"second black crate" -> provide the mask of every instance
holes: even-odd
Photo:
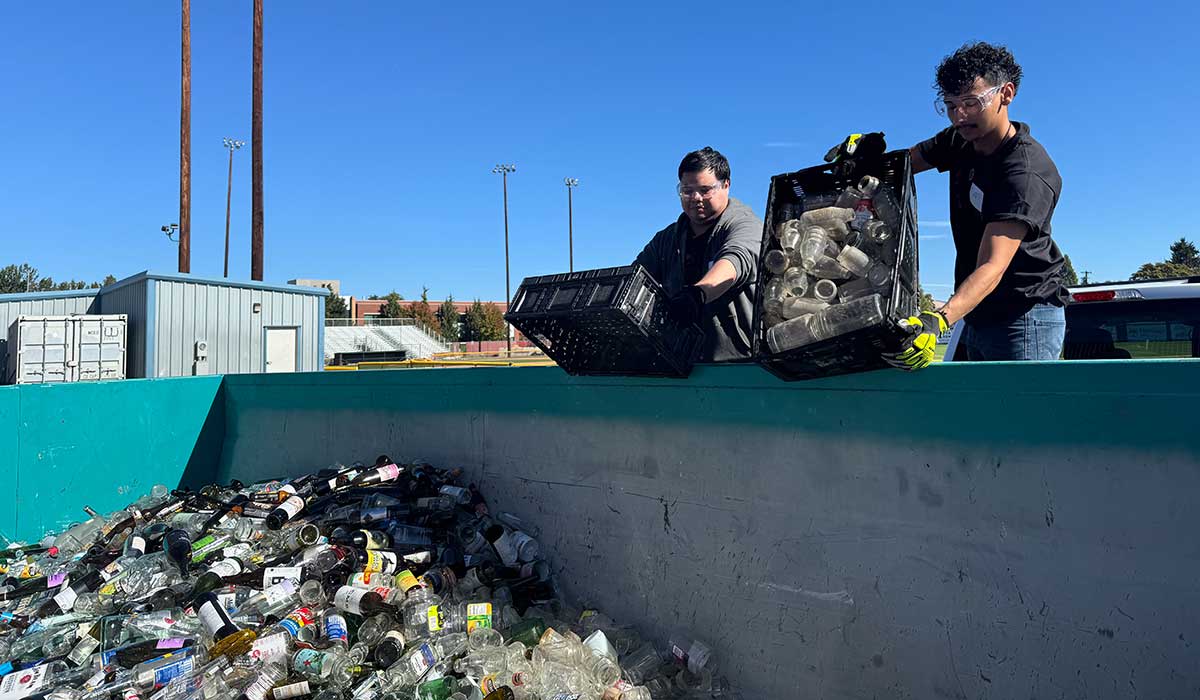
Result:
[[[569,374],[686,377],[690,372],[702,338],[699,327],[680,325],[668,312],[665,294],[659,284],[639,265],[526,278],[522,283],[505,318]]]

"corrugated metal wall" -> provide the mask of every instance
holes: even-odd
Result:
[[[126,314],[128,318],[126,346],[127,376],[131,378],[145,377],[146,359],[147,310],[146,295],[148,281],[144,279],[110,290],[104,290],[100,299],[100,307],[105,314]]]
[[[0,301],[0,377],[6,376],[8,347],[7,336],[10,325],[19,315],[63,315],[93,313],[99,313],[96,297],[97,290],[86,290],[76,297],[68,297],[14,300],[10,301]]]
[[[322,368],[321,328],[324,297],[314,295],[160,279],[153,281],[155,305],[154,358],[155,376],[185,376],[193,373],[196,340],[207,340],[209,349],[208,374],[258,373],[264,370],[263,357],[264,327],[297,327],[298,371],[316,371]],[[260,313],[252,312],[255,302],[263,305]]]

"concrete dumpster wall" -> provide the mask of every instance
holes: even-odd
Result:
[[[0,499],[0,534],[12,539],[36,540],[49,530],[86,519],[83,505],[104,513],[123,508],[158,482],[175,488],[189,465],[193,470],[211,473],[220,454],[224,423],[224,404],[220,376],[161,381],[137,380],[8,386],[0,387],[0,487],[11,498]]]
[[[228,377],[223,476],[262,477],[380,453],[468,468],[498,503],[533,521],[572,593],[659,636],[677,623],[706,633],[729,675],[739,679],[749,698],[838,698],[1193,697],[1200,691],[1200,544],[1200,431],[1195,430],[1200,362],[940,365],[917,375],[887,372],[796,384],[781,383],[755,367],[701,367],[689,381],[569,378],[555,368]]]
[[[0,389],[0,453],[10,460],[3,484],[16,492],[14,512],[0,509],[0,529],[12,522],[23,533],[90,505],[113,509],[156,481],[270,477],[379,453],[468,468],[498,505],[533,521],[569,592],[657,636],[676,624],[707,632],[725,669],[754,698],[809,697],[835,698],[1194,697],[1200,694],[1200,537],[1200,432],[1195,428],[1200,363],[1187,361],[937,366],[917,375],[887,372],[794,384],[781,383],[755,367],[704,367],[688,381],[568,378],[555,368],[267,375],[182,379]]]

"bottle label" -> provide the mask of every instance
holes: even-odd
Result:
[[[238,605],[237,596],[236,592],[226,592],[216,594],[220,607],[224,610],[230,613],[237,609]]]
[[[385,549],[389,544],[385,536],[375,531],[367,530],[359,530],[364,534],[366,541],[366,549],[371,550]]]
[[[327,655],[323,652],[311,649],[301,649],[296,654],[293,660],[293,667],[296,672],[311,676],[320,676]]]
[[[384,639],[394,639],[400,649],[404,648],[407,642],[407,641],[403,633],[398,630],[391,630],[384,635]]]
[[[263,590],[263,594],[266,600],[268,606],[272,607],[286,601],[295,596],[297,589],[295,580],[288,578]]]
[[[362,615],[361,600],[371,591],[350,586],[342,586],[335,594],[334,603],[337,608],[356,614]]]
[[[279,623],[292,637],[298,637],[301,628],[311,625],[314,621],[313,611],[308,607],[300,607],[295,610]]]
[[[492,605],[489,601],[485,603],[471,603],[467,604],[467,632],[469,633],[479,627],[489,628],[493,627]]]
[[[299,496],[291,496],[281,503],[277,508],[286,512],[286,520],[290,520],[303,510],[305,506],[305,502],[303,498]]]
[[[57,594],[53,598],[54,602],[58,604],[61,609],[64,613],[70,611],[78,597],[78,593],[71,587],[69,586],[64,588]]]
[[[199,562],[203,560],[215,551],[222,549],[229,541],[229,537],[225,536],[216,537],[210,535],[196,541],[192,547],[192,562]]]
[[[441,618],[440,609],[438,605],[431,605],[427,611],[427,626],[430,633],[439,632],[443,627],[443,622]]]
[[[382,599],[387,602],[391,596],[395,593],[395,589],[383,586],[380,586],[369,589],[379,594]]]
[[[377,478],[377,482],[383,482],[392,481],[398,478],[400,471],[399,466],[393,463],[390,463],[375,470]]]
[[[348,642],[348,633],[345,618],[340,615],[333,613],[325,614],[324,623],[324,629],[326,638],[332,642],[339,641]]]
[[[187,640],[183,638],[170,638],[159,640],[154,649],[163,650],[178,649],[183,648]]]
[[[47,588],[54,588],[63,584],[67,579],[67,575],[65,572],[61,572],[48,577],[47,582]]]
[[[302,577],[302,567],[269,567],[264,570],[263,577],[263,585],[264,589],[274,586],[288,580],[300,580]]]
[[[86,681],[83,686],[83,689],[90,692],[101,686],[104,682],[108,671],[103,667]],[[9,668],[11,670],[11,664],[7,664]]]
[[[157,688],[167,684],[173,679],[180,676],[191,673],[194,668],[195,662],[193,657],[190,655],[179,659],[159,668],[154,671],[154,686]]]
[[[123,696],[123,700],[141,700],[140,696],[136,690],[131,688],[125,690]]]
[[[278,687],[273,690],[273,697],[277,700],[284,700],[288,698],[302,697],[311,694],[312,690],[308,681],[303,681]]]
[[[289,636],[285,631],[256,639],[252,645],[250,655],[254,659],[260,659],[265,663],[272,660],[285,658],[288,652],[288,642]]]
[[[243,568],[240,562],[236,559],[222,559],[209,567],[209,572],[213,573],[222,578],[234,576],[241,573]]]
[[[427,643],[423,643],[411,653],[408,658],[408,665],[418,679],[423,677],[436,662],[436,658],[432,649]]]
[[[246,688],[243,692],[244,697],[248,700],[265,700],[268,694],[271,690],[277,679],[274,673],[266,672],[260,674],[251,685]]]
[[[223,548],[221,553],[224,558],[235,558],[248,560],[252,558],[253,550],[249,544],[245,543],[240,543]]]
[[[394,573],[398,567],[398,556],[393,552],[387,551],[371,550],[367,552],[367,562],[365,572],[370,573],[376,572],[381,573]]]
[[[512,567],[517,564],[517,551],[514,539],[507,530],[492,544],[497,554],[501,559],[505,566]]]
[[[214,635],[229,622],[227,614],[224,610],[220,609],[210,601],[206,601],[202,603],[197,611],[197,615],[207,631],[210,635]]]
[[[406,569],[399,572],[396,577],[398,586],[406,593],[419,585],[419,580],[410,570]]]
[[[403,555],[403,559],[406,563],[415,564],[430,564],[433,560],[433,553],[428,550],[421,551]]]
[[[47,682],[46,676],[49,665],[41,665],[28,669],[7,674],[0,681],[0,698],[7,700],[26,697],[36,690],[43,687]]]

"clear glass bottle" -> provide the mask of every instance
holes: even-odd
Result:
[[[858,277],[864,277],[867,273],[872,261],[866,253],[856,247],[847,245],[841,251],[837,257],[837,261],[854,275]]]
[[[807,270],[812,270],[816,262],[824,253],[830,239],[827,230],[820,226],[812,226],[804,229],[804,236],[799,245],[798,253],[802,266]]]
[[[786,293],[794,297],[800,297],[805,296],[809,288],[810,283],[808,275],[804,269],[799,267],[791,267],[786,270],[783,276],[783,284]]]
[[[771,352],[776,354],[804,346],[882,322],[884,316],[880,297],[877,293],[848,302],[831,306],[822,311],[788,321],[773,327],[767,331],[767,342]]]
[[[766,270],[774,275],[778,275],[783,274],[790,264],[790,259],[788,255],[781,250],[773,248],[767,252],[763,259],[763,264]]]
[[[844,265],[835,258],[827,255],[822,255],[815,259],[808,271],[813,277],[826,280],[837,280],[850,278],[853,274]]]
[[[783,306],[782,315],[784,319],[793,319],[805,315],[823,310],[829,305],[827,301],[821,301],[811,297],[802,297],[800,298],[791,298],[785,301]]]

